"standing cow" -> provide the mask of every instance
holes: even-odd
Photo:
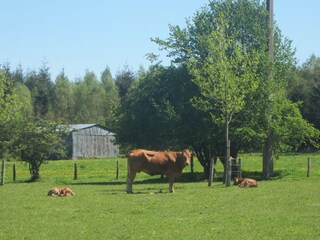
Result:
[[[169,182],[169,191],[170,193],[174,192],[173,184],[175,178],[179,177],[182,173],[183,168],[188,165],[190,165],[191,153],[188,149],[180,152],[161,152],[151,151],[142,149],[138,149],[130,152],[128,156],[128,164],[127,187],[127,193],[132,193],[132,185],[136,174],[142,171],[150,175],[158,175],[160,174],[167,175]]]

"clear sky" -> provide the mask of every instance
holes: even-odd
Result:
[[[0,64],[9,62],[13,70],[21,63],[23,70],[38,70],[44,60],[48,63],[53,81],[63,68],[67,76],[72,80],[78,77],[83,77],[86,70],[94,71],[99,78],[105,67],[109,66],[113,76],[127,64],[133,71],[137,71],[139,66],[148,67],[149,61],[145,58],[146,54],[152,52],[159,55],[158,46],[149,40],[153,37],[159,37],[163,40],[169,36],[169,24],[174,25],[185,26],[185,18],[190,17],[203,6],[209,2],[207,0],[75,0],[0,0]],[[320,58],[320,0],[274,0],[275,20],[285,36],[292,40],[297,51],[296,56],[301,65],[313,53]],[[160,53],[164,63],[169,62],[165,58],[165,53]]]

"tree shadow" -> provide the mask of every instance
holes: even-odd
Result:
[[[242,177],[245,178],[252,178],[258,181],[263,181],[263,175],[261,171],[242,171]],[[271,180],[276,180],[281,179],[289,175],[286,171],[282,170],[275,170],[273,173],[273,177],[272,175]]]

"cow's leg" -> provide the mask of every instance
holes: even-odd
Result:
[[[173,176],[168,176],[169,184],[169,191],[170,193],[174,193],[175,191],[174,192],[174,187],[173,186],[175,177]]]
[[[131,193],[133,192],[132,189],[133,182],[136,175],[136,172],[128,172],[127,179],[127,193]]]

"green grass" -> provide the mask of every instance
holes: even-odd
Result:
[[[134,194],[125,194],[126,159],[78,160],[78,180],[73,180],[73,168],[75,161],[52,161],[41,168],[41,181],[33,183],[24,183],[29,177],[26,164],[16,162],[18,182],[12,182],[12,162],[8,162],[6,168],[6,184],[0,187],[0,239],[230,239],[234,238],[245,239],[320,239],[320,154],[312,155],[284,155],[275,161],[276,175],[272,181],[260,181],[257,189],[243,189],[236,187],[226,187],[220,182],[214,182],[212,187],[208,188],[205,180],[194,182],[186,180],[190,169],[186,167],[182,181],[175,183],[176,194],[169,194],[166,180],[161,181],[158,176],[152,177],[142,173],[137,175],[136,182],[133,186]],[[247,154],[242,156],[244,172],[246,176],[259,176],[261,169],[261,157],[257,154]],[[70,186],[77,196],[63,198],[46,196],[48,191],[52,186]],[[310,178],[306,177],[308,156],[312,158],[312,174]],[[196,160],[195,165],[196,175],[201,176],[202,168]],[[116,161],[119,161],[120,171],[120,179],[116,180]],[[221,171],[222,167],[219,162],[216,168]]]

